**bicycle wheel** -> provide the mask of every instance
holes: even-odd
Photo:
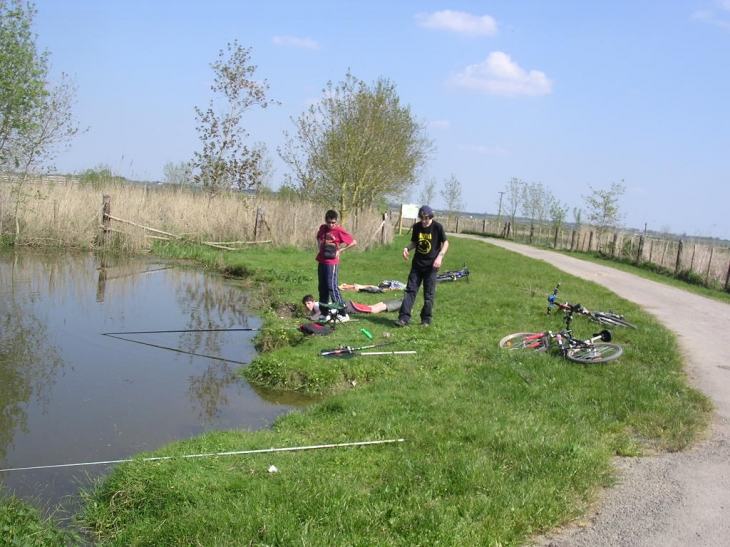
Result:
[[[546,336],[542,333],[533,333],[523,332],[521,333],[514,333],[504,337],[499,343],[499,347],[512,351],[521,350],[526,351],[543,352],[547,350],[548,346],[548,342]]]
[[[583,345],[571,348],[566,353],[566,358],[571,361],[584,364],[596,364],[608,362],[619,358],[623,352],[623,348],[618,345],[610,343],[600,343]]]
[[[592,319],[597,322],[605,325],[614,326],[622,326],[635,329],[638,327],[627,321],[621,316],[616,314],[600,312],[594,312],[592,315]]]

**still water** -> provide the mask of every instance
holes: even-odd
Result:
[[[93,255],[0,254],[0,469],[125,459],[143,451],[151,451],[164,444],[214,430],[244,429],[253,430],[267,427],[278,416],[307,402],[254,391],[235,371],[255,357],[252,341],[257,332],[232,329],[258,328],[260,320],[250,315],[246,292],[219,277],[154,261],[103,258]],[[96,476],[109,472],[110,466],[98,466],[0,472],[1,487],[25,499],[35,499],[52,508]]]

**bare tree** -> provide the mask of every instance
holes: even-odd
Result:
[[[192,172],[192,168],[191,163],[182,161],[176,164],[172,162],[167,162],[163,167],[163,182],[170,185],[177,186],[188,186],[193,183]]]
[[[514,231],[515,216],[521,205],[524,198],[524,189],[525,183],[519,179],[513,177],[508,182],[505,188],[505,192],[506,200],[505,204],[506,210],[510,216],[510,221]]]
[[[552,192],[541,183],[530,183],[523,186],[523,194],[522,207],[523,215],[530,220],[530,242],[532,242],[535,228],[542,226],[547,217],[553,201]]]
[[[445,179],[443,188],[440,192],[441,197],[443,198],[447,206],[448,218],[451,219],[455,212],[457,213],[463,209],[462,192],[461,185],[457,178],[452,174],[449,179]]]
[[[434,177],[424,181],[419,197],[420,205],[428,204],[432,204],[436,196],[436,180]]]
[[[52,167],[51,163],[61,149],[69,144],[72,139],[79,131],[71,109],[75,103],[76,85],[63,73],[59,83],[47,89],[42,101],[35,109],[33,123],[26,124],[21,131],[17,132],[6,148],[6,152],[12,159],[13,172],[11,179],[13,186],[11,192],[15,200],[15,237],[17,242],[20,234],[19,211],[35,198],[42,198],[38,192],[26,192],[27,183],[41,174],[44,167],[49,171]]]
[[[255,187],[261,183],[262,151],[260,147],[248,147],[245,142],[249,135],[248,131],[241,125],[243,114],[253,107],[267,108],[271,103],[267,97],[269,86],[266,80],[253,79],[257,66],[250,64],[250,48],[244,48],[235,41],[228,44],[227,49],[219,51],[219,59],[211,64],[215,77],[210,89],[215,93],[223,95],[227,102],[226,108],[217,112],[213,99],[206,110],[195,108],[202,149],[195,153],[191,165],[193,169],[193,180],[214,195],[221,190],[227,190],[233,187],[240,189]]]
[[[588,212],[587,220],[595,229],[599,243],[603,235],[609,228],[616,228],[621,224],[623,217],[620,211],[619,202],[619,198],[624,194],[625,190],[623,184],[613,182],[608,190],[596,189],[589,185],[592,193],[587,196],[583,196]]]
[[[557,199],[553,199],[549,211],[552,227],[554,231],[554,247],[557,248],[558,246],[559,233],[565,221],[568,211],[568,207],[562,203]]]

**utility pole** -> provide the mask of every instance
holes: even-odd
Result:
[[[501,191],[500,190],[499,195],[500,193],[498,211],[497,224],[498,230],[499,228],[500,220],[501,216],[502,198],[505,191]]]

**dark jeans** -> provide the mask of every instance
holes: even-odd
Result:
[[[407,324],[410,323],[412,310],[420,285],[423,284],[424,294],[424,304],[421,310],[420,315],[422,322],[431,322],[438,270],[432,266],[421,267],[412,264],[404,294],[403,302],[400,309],[399,320]]]
[[[330,265],[318,263],[318,284],[319,302],[325,303],[334,302],[342,304],[343,303],[338,284],[338,272],[339,264]]]

